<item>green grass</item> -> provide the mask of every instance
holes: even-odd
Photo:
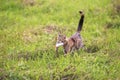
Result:
[[[114,2],[110,0],[72,0],[33,0],[35,1],[33,5],[23,0],[0,0],[0,80],[119,80],[120,78],[120,32],[119,34],[120,28],[120,17],[119,12],[117,6],[119,6],[119,0],[115,0]],[[55,39],[58,33],[61,32],[65,34],[69,37],[76,31],[78,23],[80,16],[78,12],[79,10],[83,10],[85,13],[85,20],[82,32],[81,33],[85,46],[86,50],[80,50],[72,54],[68,54],[65,57],[61,47],[59,50],[59,54],[56,58],[55,49],[55,43],[56,43]]]

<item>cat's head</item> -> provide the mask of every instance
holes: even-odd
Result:
[[[58,34],[57,39],[57,43],[65,43],[66,41],[66,36],[62,34]]]
[[[66,36],[62,34],[58,34],[57,38],[56,47],[63,46],[65,43],[66,45]]]

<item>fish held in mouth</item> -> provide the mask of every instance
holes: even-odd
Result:
[[[63,46],[65,44],[61,43],[56,43],[56,47]]]

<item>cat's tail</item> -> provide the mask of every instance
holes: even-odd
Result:
[[[80,20],[79,21],[77,32],[80,32],[82,29],[83,24],[84,20],[84,15],[83,11],[79,11],[79,12],[81,16]]]

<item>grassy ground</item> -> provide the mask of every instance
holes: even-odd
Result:
[[[52,0],[0,0],[0,80],[119,80],[120,78],[120,23],[120,19],[119,0],[113,0],[115,1],[107,0]],[[58,57],[55,56],[55,52],[54,48],[55,44],[55,39],[58,33],[61,32],[67,35],[68,37],[72,35],[76,30],[80,16],[78,12],[79,10],[83,10],[85,13],[85,20],[83,28],[81,34],[83,38],[86,50],[81,50],[72,54],[68,54],[66,57],[62,51],[62,48],[60,48]]]

